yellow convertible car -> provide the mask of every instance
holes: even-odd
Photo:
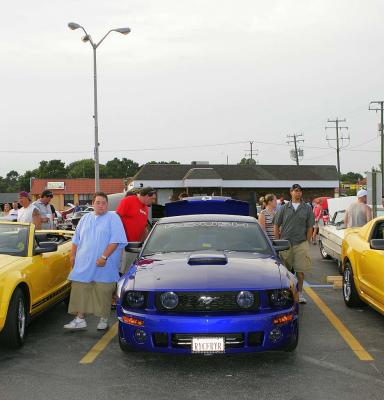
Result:
[[[70,256],[72,232],[64,231],[36,231],[33,224],[6,222],[0,222],[0,343],[4,346],[11,348],[16,348],[23,345],[26,333],[26,328],[30,320],[53,305],[68,298],[70,291],[70,283],[67,279],[70,269]]]
[[[369,222],[361,228],[350,228],[346,230],[342,245],[343,277],[343,295],[346,305],[350,307],[357,307],[365,302],[384,315],[384,217],[380,217]]]

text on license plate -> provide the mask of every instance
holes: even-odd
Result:
[[[225,345],[224,338],[222,337],[200,337],[198,338],[192,338],[192,352],[197,353],[221,353],[225,352]]]

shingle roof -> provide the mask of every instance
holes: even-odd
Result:
[[[183,178],[184,179],[222,179],[220,175],[212,168],[191,168],[186,174]]]
[[[47,182],[65,182],[65,189],[52,190],[53,194],[80,194],[95,193],[95,183],[94,179],[82,178],[78,178],[76,179],[32,179],[32,187],[31,194],[37,195],[47,188]],[[100,179],[100,190],[108,194],[119,193],[123,192],[124,188],[124,179],[123,178],[119,179]]]
[[[6,203],[11,203],[18,200],[18,193],[0,193],[0,202],[1,204]]]
[[[332,165],[303,165],[299,166],[293,165],[216,165],[212,164],[208,166],[213,169],[223,180],[293,180],[316,180],[320,181],[325,180],[338,180],[338,176],[336,167]],[[138,172],[132,180],[181,180],[188,174],[189,170],[194,169],[193,165],[187,164],[145,164]]]

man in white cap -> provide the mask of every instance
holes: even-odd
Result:
[[[372,219],[372,212],[371,208],[367,204],[367,191],[363,189],[357,192],[357,201],[351,204],[346,211],[344,218],[344,223],[346,228],[356,227],[360,227],[364,225]]]

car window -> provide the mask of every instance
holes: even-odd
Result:
[[[143,255],[155,253],[203,251],[212,250],[219,251],[256,252],[266,254],[271,254],[271,249],[258,223],[238,222],[207,221],[197,222],[184,222],[160,224],[155,227],[143,251]]]
[[[0,254],[4,254],[16,256],[26,256],[28,249],[28,244],[29,226],[24,226],[13,224],[0,224]]]

